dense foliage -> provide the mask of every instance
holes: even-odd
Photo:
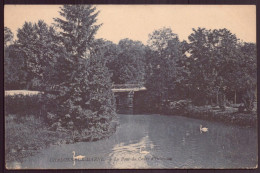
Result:
[[[6,47],[13,42],[13,34],[11,30],[9,28],[5,27],[4,28],[4,46]]]
[[[52,128],[76,132],[78,136],[82,135],[93,141],[111,133],[111,123],[115,117],[115,100],[112,90],[113,84],[143,84],[148,90],[144,93],[140,93],[138,97],[143,100],[137,103],[145,103],[145,109],[154,112],[162,112],[165,105],[170,105],[181,100],[188,103],[192,102],[195,105],[217,105],[224,110],[228,102],[237,103],[243,102],[246,109],[251,112],[256,96],[256,44],[243,42],[227,29],[215,29],[211,30],[203,28],[194,29],[188,38],[188,42],[179,40],[178,35],[169,28],[161,28],[150,34],[147,47],[138,41],[123,39],[117,44],[101,39],[95,39],[95,35],[101,25],[96,24],[98,13],[95,7],[88,5],[64,5],[61,9],[59,18],[54,18],[55,24],[50,26],[41,20],[36,23],[25,22],[22,28],[18,29],[17,40],[13,41],[13,33],[5,26],[5,89],[21,89],[40,90],[44,92],[44,103],[43,108]]]
[[[61,18],[55,18],[55,25],[50,27],[42,21],[34,24],[26,22],[21,29],[18,30],[17,39],[15,44],[5,49],[9,54],[6,58],[6,79],[6,88],[12,89],[10,85],[16,85],[18,89],[34,89],[43,91],[42,103],[44,103],[41,110],[45,112],[45,116],[49,125],[52,130],[58,130],[70,132],[79,140],[96,140],[108,136],[113,130],[111,123],[115,117],[115,105],[114,96],[111,87],[112,87],[111,76],[106,66],[106,61],[103,62],[103,53],[94,37],[100,25],[95,25],[97,15],[96,8],[90,5],[64,5],[60,12]],[[23,78],[16,80],[16,74],[21,73]],[[19,69],[12,69],[19,67]]]
[[[94,35],[99,27],[99,25],[95,25],[97,13],[95,11],[95,7],[78,5],[67,5],[63,7],[62,6],[60,14],[66,19],[55,18],[56,26],[61,30],[56,37],[62,48],[63,56],[57,58],[59,63],[54,63],[54,73],[48,74],[46,80],[54,83],[48,87],[46,87],[45,94],[50,101],[46,109],[51,108],[51,111],[47,111],[50,119],[54,128],[70,130],[76,132],[76,136],[85,140],[97,140],[109,134],[114,129],[111,129],[110,124],[115,116],[115,112],[114,97],[111,88],[112,84],[110,80],[110,75],[102,59],[102,54],[99,49],[95,47]],[[56,108],[52,108],[54,103]]]
[[[146,102],[150,104],[150,109],[157,109],[161,107],[161,105],[169,101],[174,100],[182,99],[187,97],[185,88],[187,88],[187,81],[189,74],[187,67],[187,63],[185,58],[184,53],[185,42],[180,42],[177,35],[173,33],[170,28],[165,28],[158,30],[154,31],[149,37],[148,43],[151,49],[147,51],[146,57],[147,69],[147,79],[146,86],[148,90],[147,97],[149,98]]]
[[[128,39],[123,39],[119,41],[118,45],[114,44],[113,43],[109,41],[99,40],[102,50],[104,53],[104,58],[103,60],[107,62],[107,64],[106,62],[108,68],[112,74],[112,81],[116,84],[144,84],[145,80],[145,52],[146,48],[141,42]]]
[[[234,97],[237,92],[242,92],[245,97],[247,90],[253,91],[252,90],[256,89],[256,49],[255,44],[251,44],[240,42],[238,38],[227,29],[212,30],[208,30],[204,28],[199,28],[196,30],[194,29],[192,34],[189,37],[189,48],[188,50],[191,55],[189,58],[191,62],[190,70],[191,74],[190,82],[193,89],[197,95],[193,97],[197,103],[205,104],[215,102],[223,109],[225,109],[226,100],[226,96],[231,93]],[[233,100],[231,101],[236,103],[236,99],[229,98]],[[245,51],[245,47],[248,47],[247,51]],[[254,97],[249,98],[253,101]],[[252,45],[249,49],[248,45]],[[248,53],[244,53],[248,51]]]
[[[17,45],[10,45],[4,49],[4,67],[5,71],[4,75],[5,81],[5,88],[11,90],[19,89],[23,88],[22,89],[26,88],[26,84],[27,84],[26,80],[27,80],[28,73],[25,68],[25,61],[24,54],[18,49]]]
[[[39,117],[42,116],[41,112],[41,108],[43,103],[42,101],[42,97],[39,93],[39,95],[24,95],[21,94],[17,95],[7,95],[5,98],[5,113],[7,114],[18,115],[21,117],[25,116],[26,115],[35,115]]]
[[[5,102],[5,117],[6,143],[5,152],[7,161],[17,160],[33,154],[50,144],[56,144],[71,143],[79,141],[94,141],[108,137],[115,131],[118,124],[116,111],[120,112],[122,108],[128,113],[155,113],[171,115],[181,115],[194,118],[199,118],[243,125],[256,125],[257,115],[256,109],[257,67],[256,44],[241,41],[230,31],[226,29],[211,29],[201,28],[193,29],[187,41],[180,41],[178,35],[169,28],[163,28],[153,31],[148,37],[147,45],[127,38],[121,40],[116,44],[110,41],[102,39],[96,39],[95,36],[101,26],[97,24],[98,13],[93,5],[63,5],[60,10],[60,17],[54,19],[54,23],[50,26],[40,19],[37,23],[27,22],[19,29],[15,38],[10,28],[4,27],[4,84],[5,90],[25,90],[25,92],[14,92],[24,94],[8,95],[6,91]],[[130,86],[139,87],[147,87],[145,91],[118,92],[114,94],[112,90]],[[39,93],[35,95],[24,95],[27,90],[37,90],[26,94]]]

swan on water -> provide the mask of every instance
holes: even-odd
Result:
[[[75,151],[71,152],[73,153],[73,158],[74,164],[72,165],[75,165],[75,160],[81,160],[85,158],[85,156],[81,155],[75,156]]]
[[[200,133],[205,132],[209,131],[208,130],[208,128],[204,127],[203,128],[201,124],[200,127]]]

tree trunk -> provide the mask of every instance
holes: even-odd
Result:
[[[236,96],[237,98],[236,93],[236,89],[235,91],[234,100],[234,104],[236,104]]]
[[[227,95],[223,94],[223,103],[224,107],[226,107],[226,96]],[[224,109],[225,109],[226,108],[224,108]]]
[[[216,103],[218,106],[219,104],[218,92],[217,90],[217,93],[216,100],[217,98]]]
[[[225,94],[223,90],[220,91],[219,105],[220,109],[223,111],[225,111],[226,107],[226,98]]]
[[[31,82],[28,80],[26,84],[26,90],[29,90],[31,85]]]

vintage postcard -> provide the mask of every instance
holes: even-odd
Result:
[[[257,65],[256,42],[256,6],[252,5],[4,5],[4,47],[5,123],[5,164],[7,169],[154,169],[162,168],[173,169],[246,169],[258,167],[257,105]]]

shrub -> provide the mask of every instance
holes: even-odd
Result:
[[[244,107],[245,107],[247,111],[251,112],[254,108],[255,95],[254,90],[250,89],[247,89],[242,98],[243,104],[244,102]]]
[[[238,112],[240,113],[244,112],[245,107],[242,105],[241,104],[238,108]]]
[[[18,115],[7,115],[5,119],[5,145],[6,159],[7,161],[16,160],[26,157],[35,153],[39,150],[47,146],[52,143],[56,143],[60,140],[63,139],[67,134],[59,132],[54,132],[47,130],[46,125],[42,118],[30,115],[25,117],[18,117]]]
[[[45,106],[44,111],[47,115],[49,126],[50,124],[52,130],[58,130],[65,131],[75,134],[77,136],[77,140],[87,140],[85,137],[91,140],[97,140],[111,134],[110,123],[116,118],[115,101],[114,95],[112,91],[112,83],[110,79],[111,75],[106,67],[101,54],[96,55],[94,53],[89,59],[80,61],[80,64],[76,63],[72,64],[68,63],[73,67],[74,74],[69,71],[64,72],[60,70],[57,73],[54,77],[60,78],[54,81],[62,80],[51,86],[45,88],[43,97]],[[67,67],[65,59],[64,62],[59,63],[56,69],[63,69]],[[47,83],[49,84],[55,80],[53,80]]]
[[[11,114],[15,114],[23,116],[32,114],[35,115],[39,115],[39,117],[42,113],[42,108],[43,102],[42,97],[40,94],[36,95],[25,95],[19,94],[17,95],[9,95],[5,96],[5,113],[6,115]]]
[[[172,114],[176,113],[174,114],[185,114],[187,113],[187,109],[191,102],[190,100],[181,100],[177,101],[169,102],[167,106],[168,113]]]

